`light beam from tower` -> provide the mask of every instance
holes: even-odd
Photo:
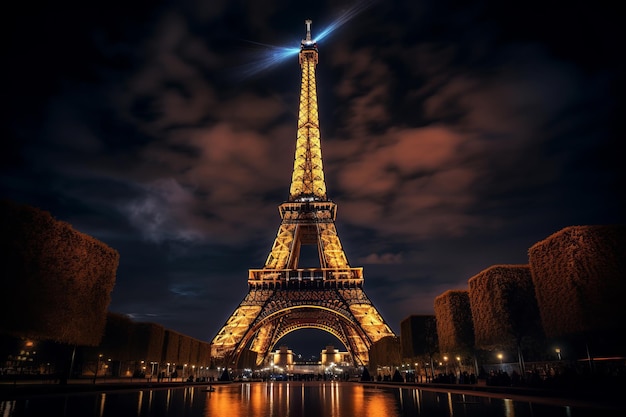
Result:
[[[271,45],[253,41],[245,40],[248,42],[263,47],[263,51],[257,51],[249,63],[235,71],[234,73],[243,79],[250,77],[281,63],[299,52],[297,47],[286,47]],[[345,10],[329,24],[315,37],[309,39],[316,43],[322,41],[362,12],[372,6],[377,0],[361,0]]]

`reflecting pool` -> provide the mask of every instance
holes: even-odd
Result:
[[[605,416],[622,415],[625,411],[586,404],[554,403],[544,399],[517,399],[481,394],[473,395],[456,392],[440,392],[412,387],[397,388],[348,382],[253,382],[216,385],[214,391],[207,390],[207,386],[194,386],[175,388],[157,388],[137,390],[39,396],[28,399],[0,402],[0,417],[45,416],[82,417],[88,416],[105,417],[201,417],[299,417],[406,417],[536,417],[541,416],[560,417]]]

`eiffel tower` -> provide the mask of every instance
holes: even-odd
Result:
[[[299,55],[301,70],[301,85],[295,158],[288,202],[281,203],[279,210],[282,221],[270,253],[262,269],[250,269],[248,278],[249,292],[211,342],[211,354],[213,359],[229,367],[240,368],[246,356],[246,366],[250,366],[252,361],[258,366],[262,365],[268,354],[282,337],[293,331],[306,328],[321,329],[333,335],[345,345],[355,366],[369,363],[368,351],[372,344],[383,337],[395,335],[363,291],[363,267],[350,267],[335,227],[336,204],[327,198],[322,160],[315,73],[318,56],[317,44],[311,37],[311,20],[306,20],[306,38],[302,40]],[[300,249],[304,245],[317,245],[320,268],[299,268]]]

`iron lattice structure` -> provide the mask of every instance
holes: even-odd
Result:
[[[366,365],[369,361],[368,351],[372,344],[383,337],[395,335],[363,291],[363,269],[350,267],[335,227],[336,204],[327,198],[322,160],[315,73],[318,57],[318,47],[311,37],[311,20],[306,20],[306,38],[302,40],[299,58],[302,73],[295,158],[289,200],[278,207],[282,221],[270,253],[262,269],[250,269],[248,278],[249,292],[211,342],[212,357],[228,366],[238,367],[240,357],[245,350],[256,354],[256,365],[260,366],[281,338],[290,332],[306,328],[321,329],[333,335],[343,343],[352,357],[355,365]],[[320,268],[299,268],[299,258],[302,245],[317,245],[320,263]]]

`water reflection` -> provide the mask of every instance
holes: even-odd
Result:
[[[26,400],[0,401],[0,417],[60,416],[65,417],[83,417],[87,416],[110,417],[132,416],[143,417],[319,417],[477,417],[574,417],[622,415],[623,411],[590,407],[585,408],[568,405],[556,405],[543,402],[532,402],[451,392],[438,392],[413,388],[396,388],[356,383],[318,382],[261,382],[251,383],[216,385],[213,392],[207,391],[205,386],[152,389],[134,391],[36,397]]]
[[[359,384],[346,384],[334,382],[319,383],[311,382],[272,382],[267,384],[259,383],[251,383],[239,385],[218,386],[216,391],[212,393],[207,393],[206,410],[205,416],[245,417],[249,416],[270,417],[301,416],[321,416],[336,417],[357,415],[365,417],[398,416],[400,408],[391,392],[384,390],[372,388],[366,388]]]
[[[106,393],[102,393],[100,394],[99,407],[99,414],[97,414],[101,417],[104,415],[105,404],[106,400]]]
[[[137,415],[140,415],[143,401],[143,395],[144,391],[139,391],[138,405],[137,408]]]

